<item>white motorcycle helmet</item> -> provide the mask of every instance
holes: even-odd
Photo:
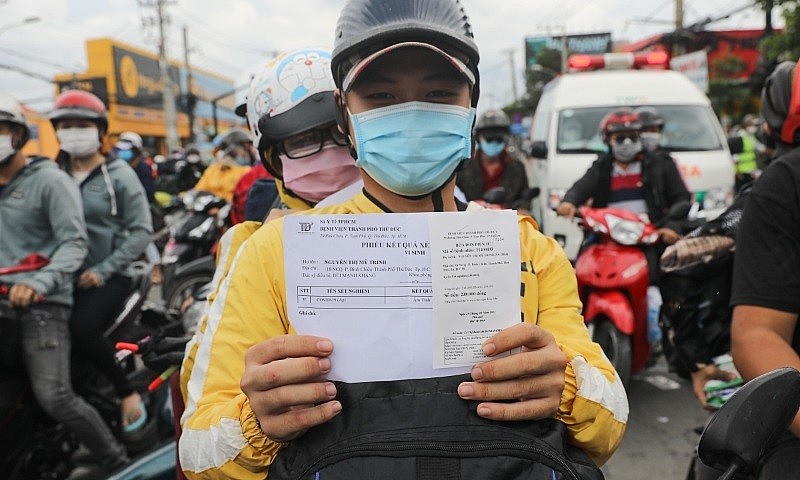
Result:
[[[0,158],[0,164],[7,163],[27,142],[30,137],[30,130],[25,119],[22,108],[19,102],[12,97],[6,94],[0,93],[0,122],[10,123],[19,126],[23,127],[23,132],[22,136],[13,147],[14,151],[9,155],[4,158]]]
[[[306,48],[283,53],[268,61],[261,71],[253,78],[246,96],[247,102],[246,114],[255,145],[266,168],[277,178],[282,178],[280,163],[272,148],[282,140],[290,136],[335,122],[336,106],[334,96],[335,86],[331,71],[331,51],[321,48]]]

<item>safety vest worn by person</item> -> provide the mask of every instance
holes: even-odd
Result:
[[[739,134],[743,142],[743,151],[737,155],[736,168],[736,172],[739,174],[748,174],[757,169],[757,141],[755,136],[745,131],[743,131]]]

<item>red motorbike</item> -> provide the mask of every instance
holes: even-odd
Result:
[[[624,384],[628,385],[631,375],[646,367],[650,353],[650,348],[647,337],[647,292],[649,281],[648,262],[640,246],[654,244],[659,238],[656,226],[632,212],[620,209],[581,207],[579,211],[583,228],[590,233],[587,238],[595,237],[594,242],[587,242],[575,261],[575,267],[580,297],[583,303],[583,314],[593,340],[600,345],[616,369]]]

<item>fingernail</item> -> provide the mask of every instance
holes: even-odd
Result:
[[[324,353],[332,351],[333,347],[332,343],[328,340],[322,340],[317,342],[317,347],[319,351]]]
[[[478,367],[474,367],[471,371],[471,376],[473,380],[478,381],[482,379],[483,378],[483,374],[482,369]]]
[[[331,367],[331,363],[329,358],[324,358],[319,360],[319,367],[322,373],[325,373],[329,371]]]
[[[326,393],[329,397],[333,397],[336,395],[337,391],[336,386],[332,383],[327,383],[325,386]]]
[[[488,407],[484,405],[479,405],[477,409],[477,412],[479,416],[486,417],[490,415],[491,415],[491,409]]]
[[[468,398],[474,395],[474,389],[472,385],[468,383],[461,383],[463,384],[459,385],[458,390],[459,395],[463,398]]]
[[[484,355],[489,356],[493,354],[496,350],[496,345],[493,343],[489,342],[489,343],[484,344],[482,348]]]
[[[331,406],[334,413],[338,413],[342,410],[342,406],[340,402],[336,401],[335,401],[333,402],[332,402]]]

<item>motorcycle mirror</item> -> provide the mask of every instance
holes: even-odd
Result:
[[[792,368],[784,367],[764,374],[750,381],[737,391],[710,420],[703,431],[698,448],[698,456],[703,463],[718,470],[737,471],[744,467],[754,467],[762,455],[787,428],[797,413],[800,406],[800,372]]]
[[[540,140],[532,142],[530,146],[530,150],[529,152],[530,156],[535,158],[546,159],[548,151],[547,146],[545,142]]]
[[[727,143],[731,154],[734,155],[742,153],[744,150],[744,145],[742,137],[737,135],[727,137]]]
[[[501,204],[505,203],[506,199],[506,193],[504,187],[500,186],[501,187],[495,187],[490,189],[484,193],[482,199],[486,202],[492,204]]]
[[[525,192],[524,198],[528,200],[531,200],[539,196],[542,190],[538,187],[530,187],[532,188],[528,188]]]

